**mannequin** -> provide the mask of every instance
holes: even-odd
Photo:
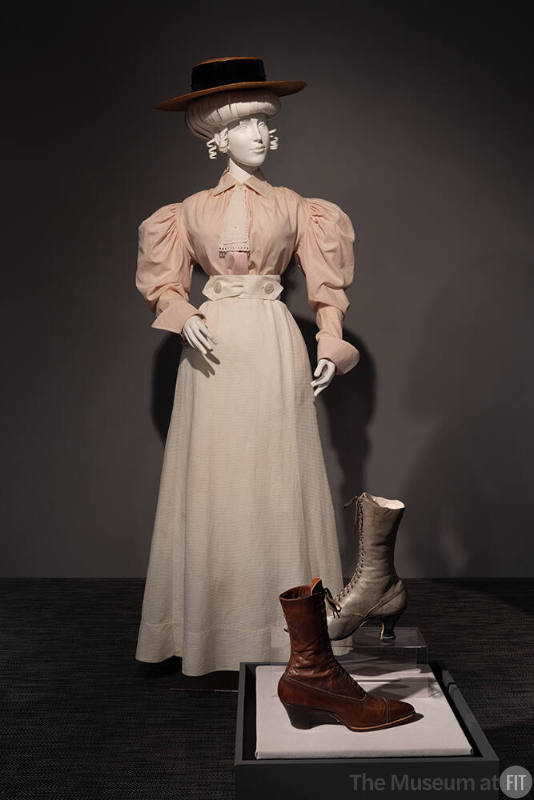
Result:
[[[220,155],[228,162],[216,185],[158,209],[140,225],[136,285],[155,314],[154,328],[180,334],[183,341],[170,426],[166,442],[136,657],[149,663],[180,655],[184,674],[197,676],[215,670],[237,670],[241,661],[287,661],[289,642],[278,597],[289,586],[305,583],[320,574],[332,592],[342,589],[341,566],[333,508],[317,423],[315,398],[336,376],[346,373],[357,364],[359,352],[342,338],[342,321],[349,304],[344,291],[353,280],[353,228],[346,214],[330,201],[302,197],[289,188],[270,185],[261,169],[269,150],[277,150],[278,138],[267,122],[282,109],[279,97],[303,89],[303,82],[267,81],[259,59],[233,58],[204,62],[193,69],[192,92],[159,105],[162,110],[186,111],[185,122],[191,132],[206,143],[210,160]],[[287,306],[281,300],[281,276],[293,256],[304,274],[309,301],[317,322],[317,368],[313,374],[303,337]],[[192,269],[196,263],[209,277],[201,293],[207,298],[197,309],[189,300]],[[336,654],[351,650],[350,643],[343,639],[333,645]]]
[[[243,117],[240,124],[234,123],[215,134],[214,139],[220,152],[228,154],[228,170],[241,183],[257,171],[266,159],[269,143],[269,132],[265,114],[253,114]],[[184,325],[183,334],[187,342],[204,354],[212,350],[216,342],[214,335],[208,331],[206,325],[198,315],[192,315]],[[335,365],[330,359],[319,359],[314,375],[315,379],[311,382],[315,396],[328,387],[335,376]]]

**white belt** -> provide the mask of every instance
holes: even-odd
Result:
[[[217,300],[229,297],[234,297],[248,299],[254,299],[277,300],[284,288],[281,282],[281,276],[273,274],[257,275],[252,274],[246,275],[228,274],[226,275],[214,275],[209,278],[202,290],[202,294],[212,300]]]

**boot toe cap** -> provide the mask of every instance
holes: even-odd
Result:
[[[389,699],[388,702],[388,718],[390,722],[396,722],[412,716],[415,714],[415,709],[410,703]]]

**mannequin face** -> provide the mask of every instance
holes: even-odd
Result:
[[[262,165],[269,149],[269,132],[266,114],[260,113],[251,115],[236,121],[228,126],[227,152],[230,158],[239,165],[256,168]]]

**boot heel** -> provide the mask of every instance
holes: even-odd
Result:
[[[292,726],[299,729],[309,729],[321,724],[336,724],[337,720],[328,713],[328,712],[303,706],[299,706],[283,702],[285,708]]]
[[[393,641],[396,637],[394,628],[404,610],[404,609],[396,613],[381,617],[382,624],[380,638],[383,641]]]

